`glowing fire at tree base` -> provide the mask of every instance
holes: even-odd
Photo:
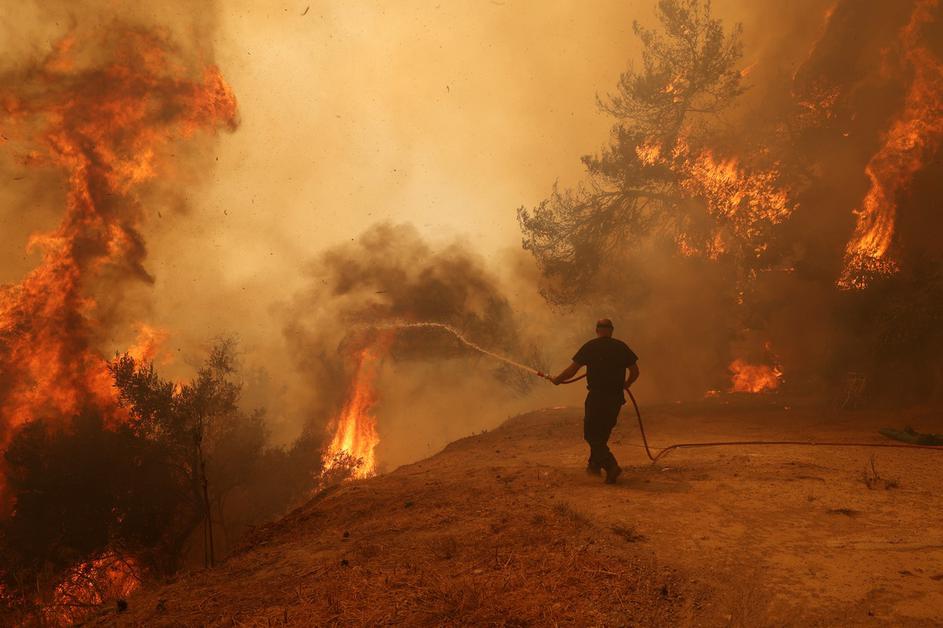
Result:
[[[332,425],[333,437],[324,455],[324,467],[330,468],[353,463],[352,476],[356,478],[367,478],[376,474],[376,466],[375,450],[379,440],[373,408],[377,401],[375,386],[383,356],[392,337],[383,337],[378,342],[359,351],[356,356],[357,360],[347,399],[341,411]]]

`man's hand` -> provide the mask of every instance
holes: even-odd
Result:
[[[554,385],[559,385],[570,378],[574,376],[581,367],[582,366],[574,362],[557,376],[549,378]]]

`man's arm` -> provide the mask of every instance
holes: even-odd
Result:
[[[635,363],[629,366],[629,374],[624,386],[625,390],[629,390],[632,384],[638,379],[640,372],[637,363]]]
[[[556,377],[551,377],[550,380],[554,385],[558,385],[574,376],[581,367],[581,365],[573,361],[570,366],[563,371]]]

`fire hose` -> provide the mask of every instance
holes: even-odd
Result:
[[[889,443],[871,443],[795,440],[777,440],[721,441],[686,443],[675,443],[661,449],[653,454],[648,442],[643,421],[638,404],[631,390],[627,390],[635,411],[646,454],[653,464],[671,452],[680,449],[734,446],[809,446],[832,447],[885,448],[943,451],[943,446]],[[468,339],[457,328],[444,323],[430,322],[389,321],[382,324],[372,324],[372,328],[434,328],[441,329],[451,334],[463,344],[471,349],[515,367],[552,381],[551,377],[534,368],[488,350]],[[585,378],[587,373],[559,382],[563,384],[570,384]]]
[[[910,445],[894,443],[872,443],[794,440],[755,440],[733,441],[720,441],[685,443],[675,443],[661,449],[653,454],[648,442],[643,421],[638,404],[631,390],[626,390],[633,405],[646,454],[652,464],[673,451],[683,449],[732,446],[808,446],[831,447],[886,448],[921,450],[930,450],[943,452],[943,446],[921,445]],[[586,373],[570,379],[561,381],[560,384],[570,384],[585,378]],[[549,376],[537,370],[537,376],[550,380]]]

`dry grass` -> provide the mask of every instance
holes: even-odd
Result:
[[[430,544],[430,548],[433,555],[440,560],[449,560],[455,557],[458,552],[458,544],[455,538],[449,535],[433,539]]]
[[[561,519],[570,523],[579,528],[584,528],[590,524],[589,519],[566,502],[559,502],[553,505],[553,513]]]
[[[452,535],[441,536],[428,540],[429,552],[415,553],[398,547],[370,562],[330,565],[310,586],[300,586],[289,619],[289,624],[354,625],[486,625],[511,626],[567,624],[623,625],[631,621],[653,625],[671,623],[675,583],[661,576],[653,565],[637,559],[629,560],[597,541],[598,533],[589,520],[572,509],[556,504],[549,510],[563,521],[564,530],[513,523],[478,543],[461,545]],[[243,625],[261,626],[284,619],[284,611],[276,610],[236,619]],[[585,531],[573,536],[573,526]]]
[[[836,508],[832,509],[827,509],[826,512],[828,514],[846,516],[852,518],[859,516],[861,512],[857,510],[848,508]]]
[[[632,543],[640,542],[645,540],[645,536],[638,533],[633,525],[618,525],[618,524],[611,527],[612,532],[627,542]]]
[[[427,497],[409,509],[402,509],[402,495],[396,490],[361,495],[353,517],[348,509],[354,502],[344,489],[318,503],[316,512],[298,512],[277,527],[278,534],[259,540],[255,548],[203,577],[198,588],[182,582],[159,591],[165,611],[156,611],[154,594],[133,599],[129,624],[148,625],[266,626],[281,625],[395,625],[438,626],[475,625],[515,626],[534,625],[673,625],[685,600],[677,577],[660,572],[652,559],[633,553],[631,545],[606,541],[613,536],[566,502],[528,504],[529,516],[521,516],[518,495],[493,496],[474,490],[451,496],[466,516],[454,517],[452,507]],[[290,531],[304,536],[304,543],[292,542]]]
[[[725,596],[725,606],[728,612],[724,619],[724,625],[730,628],[757,628],[776,624],[769,621],[769,610],[770,602],[769,595],[763,591],[762,583],[764,577],[762,573],[756,570],[749,570],[741,581],[734,586],[729,586]]]
[[[689,589],[682,577],[660,567],[642,545],[630,522],[614,531],[559,495],[558,483],[575,481],[528,467],[513,467],[500,455],[483,463],[481,452],[502,449],[508,432],[497,430],[460,442],[429,461],[383,476],[330,488],[284,518],[255,532],[241,551],[214,570],[183,577],[160,588],[152,587],[131,599],[121,625],[172,626],[342,626],[381,625],[439,626],[610,625],[674,626],[692,611],[702,587]],[[112,625],[117,617],[103,614],[101,623]]]
[[[900,484],[898,480],[882,478],[876,468],[875,457],[873,454],[869,457],[869,461],[865,467],[861,477],[862,482],[871,490],[881,489],[888,490],[899,488]]]

